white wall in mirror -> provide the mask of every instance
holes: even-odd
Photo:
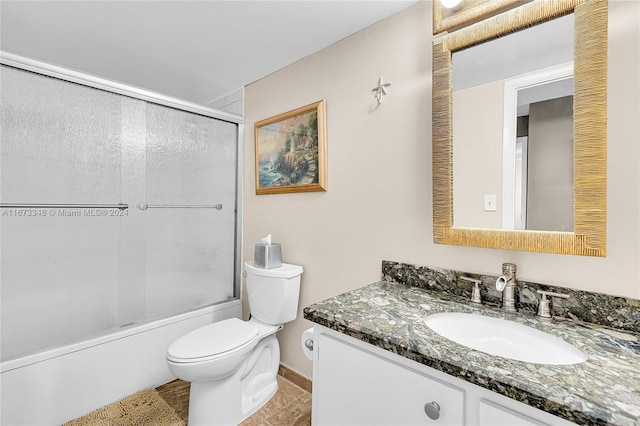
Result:
[[[503,111],[504,98],[503,93],[504,82],[500,80],[453,92],[453,133],[454,137],[453,152],[453,161],[454,227],[501,228],[501,206]],[[496,195],[496,211],[484,211],[484,195]],[[481,100],[481,106],[477,100]]]
[[[574,15],[570,14],[523,30],[462,50],[453,53],[452,57],[453,79],[453,87],[454,91],[529,72],[550,67],[559,64],[573,61],[574,42]]]

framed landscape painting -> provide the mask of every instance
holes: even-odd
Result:
[[[320,101],[255,123],[254,133],[255,137],[256,194],[267,194],[301,192],[318,191],[326,191],[326,148],[325,125],[325,101]]]

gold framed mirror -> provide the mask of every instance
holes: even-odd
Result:
[[[606,191],[607,85],[607,0],[535,0],[521,6],[441,37],[433,41],[433,207],[434,243],[550,253],[594,256],[606,256]],[[573,91],[573,193],[574,200],[573,232],[475,228],[454,226],[453,201],[453,147],[452,54],[476,45],[572,13],[574,14]]]

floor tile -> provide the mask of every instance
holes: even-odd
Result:
[[[305,393],[305,391],[282,377],[278,375],[278,390],[276,393],[257,413],[267,419],[268,419],[280,411],[284,410],[287,406],[300,397]]]
[[[309,393],[305,393],[297,399],[282,409],[276,412],[272,415],[266,418],[269,423],[273,425],[289,426],[294,425],[310,425],[311,421],[310,413],[311,415],[311,396]]]
[[[309,426],[311,422],[311,394],[283,377],[278,375],[278,392],[258,411],[241,423],[241,426]],[[188,421],[189,387],[191,383],[180,380],[176,380],[156,388],[160,394],[174,409],[183,420]]]
[[[264,417],[257,413],[256,413],[251,416],[242,422],[241,422],[239,426],[272,426]]]
[[[190,382],[180,380],[176,380],[161,386],[156,389],[164,400],[175,410],[179,417],[185,421],[188,421],[188,408],[190,389]]]

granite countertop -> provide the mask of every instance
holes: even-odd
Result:
[[[560,318],[542,319],[525,312],[510,314],[486,305],[476,306],[455,295],[430,291],[397,283],[380,281],[309,306],[304,309],[304,317],[311,321],[379,347],[579,424],[640,425],[640,336],[587,323]],[[437,312],[478,312],[484,315],[509,319],[558,336],[577,347],[588,356],[588,360],[582,364],[557,366],[528,363],[499,357],[471,349],[444,338],[425,325],[424,318]]]

